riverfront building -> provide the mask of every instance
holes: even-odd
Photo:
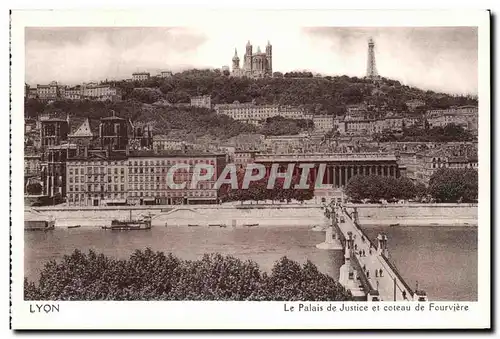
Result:
[[[85,157],[76,157],[68,159],[66,171],[67,175],[67,203],[71,206],[129,205],[166,204],[210,204],[217,203],[219,198],[219,191],[213,187],[216,180],[226,164],[226,156],[222,154],[201,154],[137,152],[128,155],[116,154],[108,156],[96,155]],[[215,172],[212,180],[199,182],[192,190],[190,186],[193,173],[193,167],[197,164],[208,164],[214,166]],[[174,183],[186,183],[185,187],[176,189],[169,187],[167,180],[167,174],[171,167],[181,165],[191,165],[190,170],[180,169],[175,171],[172,178]]]
[[[301,175],[302,171],[299,167],[300,164],[313,164],[316,166],[309,171],[309,178],[313,184],[320,173],[319,168],[320,163],[326,165],[322,183],[324,187],[315,189],[315,197],[327,200],[332,199],[343,200],[343,195],[342,190],[353,176],[360,175],[378,175],[395,177],[399,177],[401,174],[400,168],[397,162],[397,157],[393,154],[385,153],[332,153],[328,154],[322,153],[316,154],[311,153],[307,154],[257,154],[254,161],[256,163],[264,164],[269,175],[272,164],[276,163],[281,164],[285,171],[288,164],[295,164],[294,171],[294,175]]]
[[[49,197],[60,197],[61,199],[66,196],[66,171],[67,159],[76,156],[78,148],[75,144],[63,144],[62,145],[52,146],[47,149],[43,156],[41,164],[41,176],[43,187],[43,194]]]

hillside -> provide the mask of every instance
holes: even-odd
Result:
[[[330,77],[313,77],[293,78],[285,76],[261,79],[236,78],[223,75],[219,71],[203,70],[190,70],[176,74],[172,77],[167,79],[153,78],[147,81],[139,82],[114,82],[114,84],[124,89],[127,99],[133,99],[151,103],[158,100],[158,91],[149,95],[132,90],[141,87],[159,88],[169,102],[174,103],[188,103],[191,96],[200,95],[210,95],[214,104],[238,102],[248,102],[255,100],[257,104],[275,104],[299,106],[303,106],[313,113],[336,114],[343,114],[347,105],[365,103],[375,110],[394,110],[400,112],[406,112],[405,102],[412,99],[420,99],[427,103],[425,109],[447,108],[451,106],[472,105],[477,105],[477,101],[474,97],[456,96],[430,91],[426,91],[404,85],[397,81],[383,78],[375,82],[368,79],[344,76]]]
[[[172,130],[180,131],[187,136],[195,138],[203,136],[224,140],[243,133],[257,133],[268,135],[296,134],[312,128],[311,121],[292,120],[281,118],[269,119],[261,128],[236,121],[229,117],[215,114],[212,110],[184,107],[152,105],[154,103],[164,101],[171,104],[188,103],[193,95],[211,95],[212,104],[255,101],[256,104],[274,104],[300,106],[315,114],[341,115],[345,113],[347,105],[365,103],[375,116],[390,111],[406,114],[407,110],[405,102],[412,99],[419,99],[427,103],[420,111],[421,114],[425,109],[444,108],[454,105],[477,104],[477,100],[471,97],[455,96],[404,86],[397,81],[386,79],[375,81],[346,76],[317,78],[305,77],[301,78],[279,77],[261,79],[233,78],[216,71],[204,70],[192,70],[179,73],[168,79],[153,78],[142,82],[112,82],[124,90],[124,102],[58,101],[48,104],[32,99],[25,101],[25,117],[33,117],[45,113],[53,113],[65,118],[69,113],[75,125],[86,117],[90,118],[93,126],[102,117],[109,116],[114,110],[118,116],[135,121],[154,122],[154,133],[165,134]]]

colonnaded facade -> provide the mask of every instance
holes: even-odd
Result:
[[[344,188],[352,177],[358,175],[377,175],[388,176],[398,178],[401,174],[401,170],[397,162],[397,158],[394,154],[382,153],[338,153],[324,154],[256,154],[254,162],[265,165],[269,170],[274,163],[282,164],[285,166],[289,164],[295,164],[294,170],[294,174],[301,174],[300,164],[315,164],[315,167],[310,170],[310,176],[311,180],[315,181],[319,173],[319,164],[326,164],[323,180],[323,184],[335,188]]]

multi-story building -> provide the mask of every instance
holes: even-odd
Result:
[[[476,106],[462,106],[460,107],[451,107],[447,109],[440,109],[428,110],[427,112],[427,116],[430,117],[438,116],[448,114],[453,115],[457,115],[478,114],[478,107]]]
[[[120,88],[109,85],[88,84],[81,87],[81,98],[84,99],[94,100],[101,101],[120,101],[122,98],[122,91]]]
[[[194,107],[200,107],[204,108],[211,109],[211,98],[209,95],[205,95],[203,96],[199,96],[191,97],[190,102],[191,100],[191,106]]]
[[[55,100],[59,98],[59,88],[58,83],[54,81],[47,85],[42,85],[38,84],[36,89],[37,93],[37,98],[41,100]]]
[[[313,115],[312,118],[315,130],[326,131],[332,130],[334,127],[333,115]]]
[[[24,176],[27,177],[36,176],[40,176],[41,174],[41,155],[37,154],[25,154],[24,157]]]
[[[269,41],[266,46],[266,50],[263,54],[258,46],[257,53],[253,53],[253,48],[249,40],[246,46],[246,51],[244,57],[243,66],[241,69],[239,64],[240,60],[237,54],[237,50],[235,48],[235,53],[232,60],[232,75],[238,77],[244,76],[252,78],[272,77],[273,73],[272,62],[272,46]]]
[[[150,77],[150,73],[148,72],[135,72],[137,73],[133,73],[132,76],[133,81],[141,81],[148,80]]]
[[[286,118],[291,119],[304,119],[306,118],[305,111],[302,109],[297,107],[289,106],[280,106],[279,109],[279,115]]]
[[[169,78],[173,76],[173,75],[172,71],[161,71],[160,73],[160,77],[163,78]]]
[[[163,151],[176,150],[182,150],[185,143],[183,140],[168,137],[164,135],[154,135],[153,138],[153,150],[159,152]]]
[[[226,164],[226,156],[222,154],[179,154],[144,152],[136,152],[128,156],[118,155],[103,157],[75,157],[68,160],[67,169],[67,202],[71,205],[89,206],[135,204],[139,205],[148,204],[210,204],[217,203],[219,199],[219,189],[213,186]],[[191,182],[195,164],[204,164],[213,166],[214,174],[211,179],[198,182],[196,186],[191,189]],[[176,184],[186,183],[183,187],[176,188],[171,186],[170,178]],[[189,167],[189,169],[179,167],[176,171],[170,169],[174,166],[180,166]],[[169,169],[172,177],[168,178]]]
[[[38,91],[36,87],[34,88],[29,88],[27,95],[27,98],[30,99],[37,99],[38,97]]]
[[[468,130],[472,132],[477,133],[478,127],[478,108],[475,106],[464,106],[460,107],[452,107],[448,109],[431,110],[427,111],[426,117],[428,123],[430,127],[443,127],[447,125],[452,124],[459,125]]]
[[[236,102],[232,104],[218,104],[214,106],[215,111],[219,114],[227,115],[236,120],[257,124],[268,118],[279,116],[291,119],[313,119],[312,115],[305,114],[304,110],[300,108],[291,106],[267,105],[257,105],[253,103],[240,103]]]
[[[264,143],[266,148],[266,152],[271,153],[277,154],[288,153],[292,153],[297,151],[303,149],[307,141],[309,136],[305,134],[299,134],[296,135],[271,136],[267,137]]]
[[[78,100],[82,99],[82,86],[78,85],[79,86],[69,87],[65,87],[61,94],[61,96],[63,99],[72,100]]]
[[[106,156],[98,155],[76,156],[68,159],[66,168],[67,182],[66,180],[67,204],[71,206],[88,206],[115,205],[126,204],[127,200],[128,184],[128,163],[126,155],[114,154]]]
[[[145,153],[131,155],[128,160],[129,172],[129,201],[133,204],[184,204],[217,203],[219,198],[219,190],[213,186],[215,182],[225,166],[227,157],[223,154],[161,154],[163,153],[149,154]],[[190,189],[193,173],[193,169],[196,164],[206,164],[214,167],[214,175],[211,180],[199,182],[194,189]],[[172,166],[180,166],[190,165],[190,169],[179,169],[174,172],[172,179],[174,183],[185,184],[184,188],[180,189],[173,188],[168,185],[167,174]]]
[[[62,144],[55,146],[50,146],[45,152],[41,161],[41,176],[44,196],[53,197],[58,196],[62,198],[66,196],[66,169],[67,159],[77,156],[78,149],[77,145],[71,144]]]
[[[384,153],[318,153],[296,154],[266,154],[262,153],[256,155],[255,162],[266,166],[267,174],[269,174],[272,164],[281,164],[284,169],[289,164],[295,164],[293,175],[302,176],[302,169],[298,167],[301,164],[314,164],[314,167],[310,169],[308,179],[314,184],[320,174],[320,165],[324,164],[324,172],[322,184],[325,187],[319,188],[315,188],[315,197],[326,200],[333,199],[343,199],[343,195],[342,190],[353,176],[360,175],[378,175],[395,177],[399,177],[401,174],[400,168],[397,162],[397,158],[394,154]]]
[[[473,145],[467,144],[461,144],[457,145],[448,145],[421,152],[415,154],[415,168],[414,173],[411,177],[417,181],[426,184],[428,184],[433,174],[438,170],[442,168],[470,168],[477,169],[478,163],[477,148],[477,144]]]
[[[278,116],[279,114],[279,105],[256,105],[252,103],[234,103],[232,104],[223,104],[215,105],[215,110],[218,114],[222,114],[227,115],[236,120],[242,121],[257,120],[264,120],[268,118]]]
[[[344,128],[345,134],[350,135],[368,135],[372,134],[374,126],[374,121],[370,119],[361,119],[357,120],[345,120],[344,122],[345,126]]]
[[[257,154],[260,152],[256,150],[235,150],[234,153],[234,159],[233,161],[237,168],[238,167],[244,167],[249,163],[253,163]]]
[[[391,131],[395,132],[393,131],[399,132],[397,131],[402,131],[404,125],[404,121],[403,117],[397,116],[389,116],[391,117],[386,117],[384,120],[385,129]]]
[[[413,99],[411,100],[410,100],[405,103],[408,108],[410,111],[414,111],[418,108],[420,107],[424,107],[425,106],[425,102],[422,100],[417,99]]]
[[[365,104],[351,104],[353,105],[348,105],[346,108],[347,116],[351,116],[362,117],[366,114],[367,110],[367,105]]]

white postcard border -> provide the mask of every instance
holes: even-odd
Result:
[[[42,328],[267,328],[482,328],[490,326],[490,299],[491,295],[490,276],[490,128],[490,43],[489,12],[472,10],[447,12],[439,11],[293,11],[245,11],[244,15],[237,10],[225,11],[218,10],[210,11],[190,9],[170,9],[166,11],[161,10],[125,11],[14,11],[12,15],[12,179],[12,325],[14,329]],[[460,305],[470,305],[470,312],[432,313],[380,312],[367,315],[362,313],[338,313],[320,312],[288,313],[283,310],[285,304],[297,304],[279,302],[58,302],[61,310],[58,314],[31,314],[29,309],[31,302],[23,301],[24,251],[23,209],[23,123],[24,49],[24,26],[198,26],[209,19],[210,25],[255,24],[257,17],[261,22],[273,18],[276,29],[286,29],[287,25],[302,26],[381,26],[385,27],[422,26],[478,26],[479,44],[478,48],[479,86],[479,163],[478,294],[478,301]]]

